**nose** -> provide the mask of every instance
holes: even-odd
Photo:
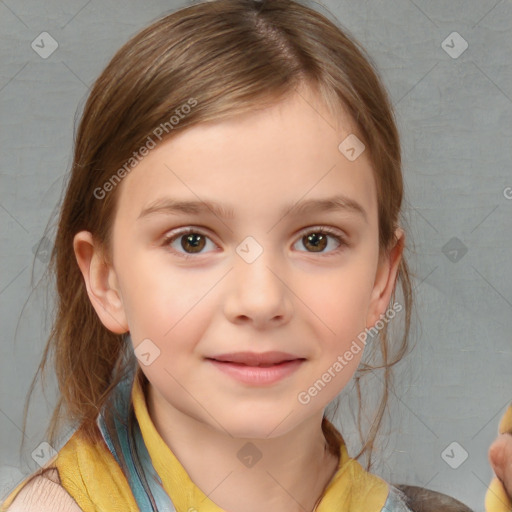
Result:
[[[226,298],[224,309],[226,317],[233,323],[250,323],[257,329],[264,329],[270,327],[275,327],[288,322],[292,315],[293,308],[291,299],[293,295],[282,265],[278,265],[274,258],[271,258],[270,251],[265,251],[254,261],[250,263],[237,255],[235,261],[233,270],[230,274],[230,285],[229,292]]]

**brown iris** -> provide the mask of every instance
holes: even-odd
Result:
[[[182,239],[181,244],[182,248],[188,252],[194,253],[199,252],[204,248],[205,242],[205,237],[200,234],[195,233],[191,233],[187,235],[180,238]],[[189,247],[184,246],[189,243]],[[191,252],[188,248],[192,248]]]
[[[320,252],[326,248],[328,235],[321,233],[314,233],[303,236],[303,242],[306,247],[308,243],[312,244],[313,252]]]

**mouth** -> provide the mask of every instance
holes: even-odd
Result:
[[[248,366],[258,366],[279,364],[288,361],[294,361],[298,359],[303,359],[305,358],[286,352],[279,352],[275,350],[268,352],[231,352],[227,354],[217,354],[206,358],[225,363],[233,363],[244,364]]]
[[[282,364],[291,362],[305,360],[301,358],[291,360],[287,360],[279,361],[275,363],[261,363],[257,364],[253,363],[249,363],[229,361],[223,361],[212,358],[206,358],[215,362],[229,364],[243,367],[243,366],[247,367],[256,368],[265,368],[282,365]]]
[[[305,358],[282,352],[273,351],[273,352],[256,353],[254,352],[243,352],[215,355],[206,359],[208,359],[220,362],[229,363],[253,367],[268,367],[277,365],[291,361],[301,360],[305,360]]]
[[[253,386],[261,386],[270,385],[275,383],[294,373],[302,364],[307,359],[280,352],[270,352],[258,354],[244,352],[246,353],[225,354],[206,358],[211,364],[225,374],[242,383]]]

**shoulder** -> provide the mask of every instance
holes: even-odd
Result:
[[[14,500],[9,507],[5,509],[5,512],[83,512],[75,501],[61,485],[59,476],[56,468],[50,468],[28,480],[27,482],[17,494]]]
[[[390,496],[394,491],[405,504],[408,508],[403,509],[406,511],[419,512],[474,512],[461,502],[447,495],[421,487],[404,485],[390,486]],[[398,508],[397,510],[401,512],[402,509]]]

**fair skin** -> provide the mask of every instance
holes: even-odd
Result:
[[[185,468],[194,483],[225,511],[244,512],[311,511],[337,469],[338,458],[328,453],[320,425],[325,408],[352,378],[364,350],[360,350],[308,404],[298,402],[298,394],[311,387],[365,329],[374,325],[388,308],[404,244],[404,231],[397,229],[399,243],[379,261],[376,186],[367,150],[352,163],[337,149],[341,141],[358,130],[347,115],[336,122],[314,94],[306,89],[274,107],[223,121],[193,127],[155,148],[122,182],[113,231],[113,263],[106,264],[90,232],[77,233],[73,246],[92,303],[105,327],[116,333],[129,332],[135,348],[148,337],[161,353],[149,366],[140,365],[150,383],[147,399],[149,413],[158,432]],[[305,359],[294,373],[271,385],[260,386],[241,383],[217,369],[206,357],[218,354],[243,351],[262,352],[278,350]],[[234,217],[224,219],[207,210],[196,216],[190,213],[139,215],[151,202],[163,197],[194,201],[214,200],[234,210]],[[330,198],[335,193],[343,194],[363,207],[366,217],[356,211],[342,210],[283,215],[282,209],[303,200]],[[303,236],[318,232],[317,227],[330,227],[350,244],[342,247],[331,234],[323,251],[317,253]],[[190,226],[206,241],[198,254],[183,233],[165,246],[163,237]],[[260,462],[249,468],[240,463],[236,453],[250,440],[262,454]],[[235,251],[249,235],[264,251],[250,264]]]
[[[496,475],[502,482],[507,493],[512,501],[512,435],[508,433],[498,436],[492,444],[489,450],[489,459],[492,467]]]

